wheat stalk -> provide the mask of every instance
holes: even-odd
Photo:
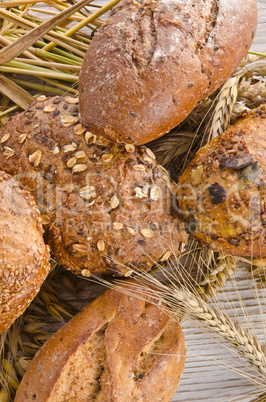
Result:
[[[208,250],[208,255],[207,257],[209,261],[207,263],[208,268],[208,272],[204,275],[204,279],[199,282],[199,287],[204,289],[204,294],[207,299],[212,298],[217,294],[219,290],[223,288],[226,282],[228,277],[231,278],[236,269],[237,263],[237,258],[220,253],[216,256],[212,250]]]
[[[166,301],[174,307],[178,307],[193,317],[207,325],[210,329],[221,336],[237,349],[238,353],[251,363],[252,369],[256,369],[259,374],[266,380],[266,357],[258,340],[255,336],[251,336],[249,332],[245,331],[241,326],[234,323],[229,316],[216,309],[211,308],[206,302],[190,293],[184,289],[180,289],[174,291],[170,297],[164,294]]]
[[[232,77],[228,79],[221,89],[218,97],[217,98],[217,104],[214,110],[212,119],[212,123],[210,127],[208,137],[208,141],[217,136],[223,132],[228,128],[233,108],[234,105],[237,99],[237,88],[240,76],[235,76],[237,77]]]
[[[264,387],[263,382],[266,382],[266,358],[265,351],[255,335],[248,330],[243,328],[240,322],[235,323],[227,314],[216,308],[212,308],[201,298],[184,288],[178,288],[163,284],[159,281],[145,273],[137,272],[137,284],[131,284],[126,288],[121,286],[119,280],[115,286],[117,290],[133,295],[142,299],[151,301],[162,308],[169,314],[173,316],[179,321],[184,317],[199,321],[207,330],[219,335],[219,337],[228,342],[237,352],[242,357],[250,363],[250,368],[258,374],[262,382],[262,387]],[[162,307],[166,302],[168,307]]]

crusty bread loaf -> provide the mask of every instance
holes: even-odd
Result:
[[[29,401],[48,402],[84,401],[121,402],[143,401],[147,402],[165,402],[170,401],[179,383],[184,367],[186,352],[184,338],[179,324],[156,306],[152,304],[122,293],[109,289],[53,335],[40,350],[34,358],[19,387],[16,395],[15,402]]]
[[[82,123],[95,134],[102,135],[114,142],[125,143],[144,144],[166,133],[183,120],[199,101],[213,93],[231,74],[246,54],[254,38],[257,21],[256,0],[204,0],[197,1],[178,0],[174,1],[160,0],[123,0],[113,11],[110,19],[105,22],[93,39],[86,54],[80,75],[80,110]]]
[[[33,199],[28,192],[23,189],[23,186],[4,172],[0,171],[0,280],[0,334],[11,325],[15,319],[21,315],[36,295],[48,273],[49,269],[49,253],[48,246],[45,246],[42,235],[43,231],[41,221],[40,214]]]
[[[171,255],[170,249],[177,254],[188,236],[179,220],[172,204],[173,193],[176,188],[164,169],[157,164],[151,151],[145,147],[119,146],[86,131],[78,121],[78,99],[71,97],[57,97],[51,98],[41,97],[29,110],[14,116],[0,132],[0,167],[19,180],[32,194],[41,212],[46,231],[46,236],[55,260],[74,272],[89,275],[90,271],[98,275],[109,274],[129,275],[132,265],[148,269],[154,261],[164,260]]]
[[[208,245],[211,249],[229,254],[243,256],[252,256],[257,258],[266,257],[266,122],[266,104],[249,112],[245,112],[229,129],[200,150],[184,172],[179,181],[178,200],[180,208],[185,215],[187,232]]]

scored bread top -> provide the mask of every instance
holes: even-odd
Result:
[[[168,132],[183,120],[196,105],[200,101],[214,92],[231,74],[246,54],[254,38],[257,24],[256,0],[207,0],[201,1],[173,0],[123,0],[114,8],[109,19],[105,22],[94,37],[86,53],[79,77],[80,109],[82,123],[95,134],[102,135],[116,143],[125,143],[144,144]]]
[[[164,169],[158,165],[152,152],[147,147],[136,147],[129,144],[122,146],[114,144],[103,138],[92,134],[82,127],[78,118],[78,98],[68,97],[59,97],[47,98],[43,96],[26,111],[14,116],[0,132],[0,167],[20,180],[32,194],[41,212],[46,231],[46,236],[55,260],[69,269],[87,276],[92,272],[99,275],[110,274],[129,275],[132,265],[148,270],[155,261],[165,260],[173,253],[178,254],[188,237],[175,211],[174,194],[176,187]]]
[[[11,325],[15,319],[21,315],[36,295],[40,288],[49,271],[49,251],[48,246],[45,246],[42,235],[43,231],[40,214],[33,199],[20,183],[15,180],[5,173],[0,170],[0,282],[0,334]]]
[[[131,402],[139,400],[144,402],[169,402],[174,394],[180,380],[184,367],[186,350],[185,343],[181,328],[177,321],[171,318],[156,306],[132,296],[133,286],[124,281],[121,292],[112,289],[108,290],[90,304],[50,338],[35,356],[18,389],[15,400],[17,402],[35,400],[39,402],[89,401],[94,400],[100,402]]]
[[[260,107],[249,112],[245,112],[228,130],[213,140],[199,151],[181,176],[179,181],[178,198],[179,208],[186,218],[186,230],[213,250],[234,255],[266,258],[266,117],[266,105],[261,105]]]

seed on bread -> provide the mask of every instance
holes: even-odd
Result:
[[[20,183],[5,173],[0,170],[0,208],[1,212],[0,231],[0,259],[1,263],[0,276],[0,334],[11,325],[15,319],[21,315],[36,295],[48,273],[50,268],[49,261],[50,256],[48,246],[45,246],[43,239],[43,230],[40,214],[32,197],[23,187]]]
[[[234,255],[262,258],[266,257],[266,228],[265,224],[266,198],[266,164],[265,160],[266,148],[266,106],[265,104],[253,110],[243,113],[230,128],[200,150],[180,178],[178,192],[178,202],[181,211],[184,215],[186,232],[204,243],[213,250]]]
[[[169,178],[166,185],[161,175],[167,175],[166,171],[156,163],[152,154],[144,147],[129,146],[127,151],[125,147],[113,143],[84,129],[79,121],[66,127],[61,124],[69,120],[69,116],[76,111],[77,103],[67,103],[64,97],[48,97],[32,105],[30,110],[14,116],[1,131],[0,138],[11,132],[12,134],[6,143],[12,152],[9,160],[0,150],[0,167],[14,176],[18,175],[22,183],[32,194],[41,212],[46,233],[45,237],[50,245],[53,258],[68,269],[79,274],[85,269],[96,275],[122,275],[130,270],[132,266],[148,268],[147,264],[150,260],[159,261],[164,253],[165,245],[171,243],[175,254],[179,254],[180,242],[185,243],[188,237],[184,230],[184,224],[180,221],[174,208],[168,187],[171,182]],[[56,115],[42,110],[50,105],[56,105],[58,111]],[[159,222],[163,229],[158,230],[150,222]],[[139,229],[147,229],[144,236]],[[19,142],[23,140],[23,148]],[[115,263],[110,256],[120,264]]]
[[[3,137],[2,137],[0,141],[1,143],[5,143],[7,140],[8,142],[8,140],[10,137],[10,133],[5,134]]]
[[[3,155],[6,156],[4,157],[8,159],[14,156],[15,154],[14,150],[12,148],[5,146],[3,150]]]

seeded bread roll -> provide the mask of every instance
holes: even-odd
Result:
[[[24,190],[20,183],[16,181],[4,172],[0,171],[0,280],[0,334],[11,325],[15,319],[21,315],[36,295],[40,287],[47,275],[49,270],[49,253],[48,246],[45,246],[42,236],[43,232],[40,215],[33,199],[28,192]]]
[[[199,151],[181,177],[179,182],[178,199],[179,205],[186,218],[186,230],[213,250],[239,256],[252,256],[258,258],[266,258],[266,118],[266,104],[249,112],[245,112],[240,119],[224,133],[217,137]]]
[[[256,0],[175,0],[150,0],[145,2],[137,0],[123,0],[113,11],[110,18],[103,25],[93,39],[88,49],[80,74],[80,110],[82,123],[95,134],[102,135],[114,142],[125,143],[143,144],[155,139],[166,133],[182,121],[196,105],[200,101],[214,92],[231,74],[246,54],[254,38],[257,22]]]
[[[170,401],[175,392],[184,368],[186,350],[184,338],[179,324],[156,306],[152,304],[114,290],[110,288],[53,335],[40,350],[33,360],[20,384],[14,402],[31,401],[46,402],[85,401],[126,402],[141,401],[150,402],[166,402]]]
[[[165,170],[156,163],[153,153],[147,147],[136,147],[132,145],[118,146],[85,130],[78,121],[78,99],[70,97],[62,98],[58,97],[50,98],[41,97],[29,110],[13,117],[0,133],[0,167],[20,180],[32,194],[41,212],[46,231],[46,236],[55,260],[75,272],[87,276],[92,272],[98,275],[130,275],[131,264],[148,270],[154,261],[166,260],[172,252],[178,254],[188,236],[179,220],[172,204],[172,193],[177,187],[171,182]]]

